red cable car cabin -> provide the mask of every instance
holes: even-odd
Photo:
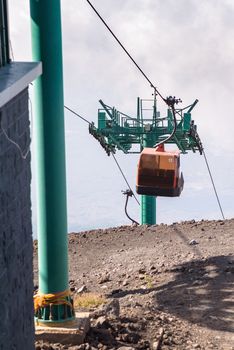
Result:
[[[180,152],[176,151],[168,152],[164,150],[164,145],[161,145],[155,149],[156,148],[144,148],[141,153],[138,165],[138,171],[136,189],[136,193],[143,195],[161,196],[172,197],[179,196],[183,188],[184,181],[182,172],[180,175]]]

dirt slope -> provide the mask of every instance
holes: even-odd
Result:
[[[103,230],[96,230],[77,234],[72,232],[69,236],[70,283],[73,292],[83,285],[90,291],[101,293],[106,295],[108,299],[120,301],[120,317],[116,320],[107,320],[103,327],[109,332],[98,331],[102,326],[94,327],[88,336],[86,348],[91,347],[103,349],[109,348],[117,349],[124,345],[132,348],[141,349],[152,348],[157,349],[209,349],[230,350],[234,348],[234,219],[223,221],[193,221],[178,223],[171,225],[139,226],[137,227],[125,226]],[[37,285],[37,258],[35,253],[35,281]],[[93,323],[97,324],[95,313]],[[156,342],[161,338],[161,344]]]

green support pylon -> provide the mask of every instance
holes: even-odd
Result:
[[[154,196],[142,195],[141,198],[141,224],[145,224],[152,225],[156,224],[156,197]],[[146,133],[143,138],[143,147],[153,147],[155,143],[155,139],[152,134],[147,135]]]
[[[74,311],[71,298],[69,294],[68,271],[68,248],[67,225],[66,182],[65,159],[64,114],[62,55],[60,0],[30,0],[33,59],[42,62],[43,74],[35,83],[35,118],[36,166],[37,199],[38,243],[39,277],[39,292],[35,304],[35,316],[39,322],[44,323],[64,322],[74,319]]]
[[[191,112],[199,100],[195,100],[191,105],[181,109],[176,109],[176,129],[174,134],[172,134],[174,127],[174,121],[172,109],[168,108],[166,116],[162,117],[157,109],[157,94],[154,89],[154,99],[137,99],[137,109],[136,116],[133,117],[119,111],[114,107],[110,107],[101,100],[99,100],[102,108],[98,110],[98,127],[96,128],[93,122],[89,126],[89,132],[101,145],[105,150],[108,155],[117,150],[122,150],[125,154],[140,153],[146,147],[152,147],[164,140],[165,143],[175,144],[181,152],[185,154],[190,150],[194,152],[198,151],[201,155],[203,152],[203,147],[199,136],[197,132],[197,127],[191,117]],[[156,197],[143,195],[141,199],[141,224],[156,224]],[[152,108],[143,108],[143,102],[153,103]],[[133,147],[139,144],[139,149]],[[152,116],[147,112],[152,111]],[[174,136],[167,139],[168,135]]]
[[[145,224],[152,225],[156,224],[156,197],[152,196],[142,195],[141,198],[141,224]]]

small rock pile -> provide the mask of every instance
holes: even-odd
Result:
[[[85,339],[85,343],[80,345],[58,344],[60,343],[52,344],[40,341],[36,342],[35,350],[63,350],[67,349],[72,350],[137,350],[168,350],[172,349],[181,350],[193,350],[197,349],[204,350],[202,346],[191,341],[189,331],[185,329],[181,321],[165,313],[158,310],[146,309],[136,306],[135,308],[131,307],[122,307],[120,313],[120,305],[118,299],[113,299],[90,313],[91,321],[91,328]]]

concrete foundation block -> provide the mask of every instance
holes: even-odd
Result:
[[[83,343],[88,332],[90,328],[90,320],[89,313],[82,312],[84,313],[76,313],[76,317],[74,321],[60,323],[59,328],[56,323],[52,323],[48,325],[39,324],[35,324],[35,339],[40,340],[47,341],[51,343],[59,343],[64,344],[79,345]]]

